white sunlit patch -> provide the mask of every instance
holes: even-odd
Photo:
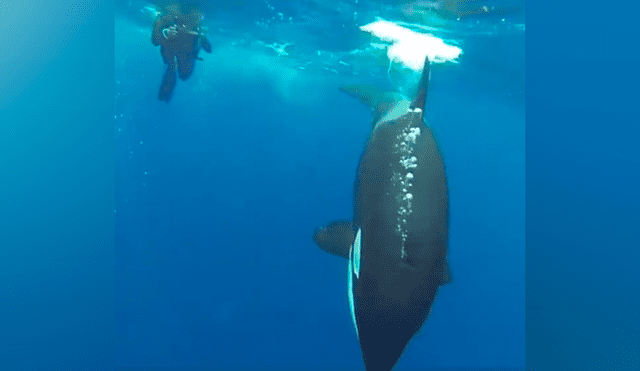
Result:
[[[419,73],[423,69],[425,56],[426,54],[432,62],[439,63],[450,62],[457,63],[456,59],[462,54],[462,50],[456,46],[446,44],[443,40],[430,34],[416,32],[410,29],[400,26],[393,22],[380,19],[372,23],[360,27],[361,30],[370,33],[383,41],[392,43],[387,48],[387,55],[391,61],[397,62]]]
[[[155,20],[161,13],[162,12],[158,11],[154,5],[148,5],[150,6],[146,6],[141,9],[140,8],[140,12],[144,14],[148,17]]]
[[[267,44],[266,47],[268,47],[274,50],[278,55],[279,56],[287,56],[290,54],[284,49],[288,46],[293,44],[289,43],[281,44],[278,44],[274,42],[273,44]]]

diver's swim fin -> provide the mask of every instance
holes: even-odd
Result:
[[[175,62],[169,64],[163,77],[162,83],[159,92],[158,99],[164,101],[168,103],[171,98],[174,89],[176,85],[176,66]]]
[[[202,47],[207,53],[211,53],[212,51],[212,47],[210,43],[206,37],[203,37],[202,40]]]

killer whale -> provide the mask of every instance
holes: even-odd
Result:
[[[395,366],[412,337],[419,331],[429,314],[438,289],[451,280],[447,258],[449,230],[449,205],[447,181],[442,155],[432,130],[424,122],[424,112],[430,79],[429,59],[426,58],[416,97],[411,101],[397,93],[389,93],[377,88],[362,86],[348,86],[340,89],[371,107],[374,113],[373,128],[359,163],[355,184],[354,216],[352,221],[338,221],[314,232],[314,241],[323,250],[348,259],[348,295],[351,313],[367,371],[389,371]]]

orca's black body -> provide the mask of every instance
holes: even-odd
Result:
[[[314,241],[324,250],[349,259],[348,288],[350,306],[367,371],[390,371],[397,362],[409,341],[419,330],[427,318],[439,287],[451,281],[447,259],[449,219],[449,204],[446,175],[442,157],[433,133],[424,121],[424,111],[430,76],[429,61],[427,58],[415,99],[410,101],[396,93],[384,93],[374,88],[360,86],[342,88],[345,92],[356,97],[374,109],[374,127],[360,161],[355,184],[355,200],[353,222],[336,222],[315,232]]]

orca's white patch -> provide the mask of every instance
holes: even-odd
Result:
[[[351,258],[352,256],[353,245],[350,250],[348,266],[348,294],[349,306],[352,319],[356,332],[358,337],[358,330],[355,315],[355,311],[353,295],[353,266]]]
[[[361,229],[359,228],[356,235],[353,246],[354,253],[353,260],[354,258],[353,266],[353,270],[357,278],[359,278],[360,262],[360,256],[361,256],[360,252],[361,248],[360,249],[361,241]]]
[[[359,337],[355,313],[354,301],[353,294],[354,285],[353,278],[354,273],[357,279],[359,278],[360,260],[361,231],[361,229],[359,228],[354,241],[350,249],[349,255],[348,270],[348,294],[349,304],[352,320],[357,334]]]

